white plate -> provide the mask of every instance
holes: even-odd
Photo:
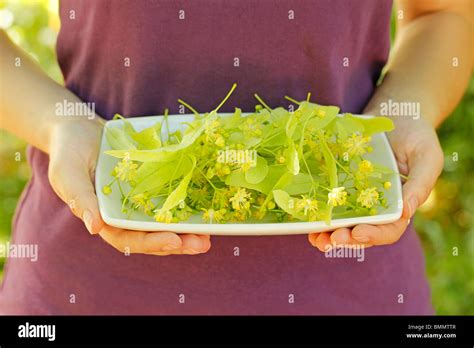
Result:
[[[302,234],[329,231],[342,227],[349,227],[359,224],[384,224],[396,221],[400,218],[402,211],[402,198],[401,183],[397,175],[391,176],[392,188],[386,192],[385,197],[390,207],[382,211],[377,215],[351,218],[333,219],[329,225],[322,221],[314,222],[299,222],[267,223],[256,220],[242,223],[211,224],[203,222],[199,215],[192,216],[187,222],[165,224],[157,222],[151,217],[139,212],[134,212],[128,219],[121,211],[120,195],[115,186],[110,196],[103,194],[102,187],[111,181],[111,172],[118,160],[103,153],[110,149],[103,131],[96,173],[96,189],[100,212],[104,221],[109,225],[130,230],[149,231],[170,231],[180,233],[188,233],[235,236],[264,235],[283,235]],[[373,152],[364,157],[388,168],[398,174],[398,169],[395,158],[385,134],[375,134],[372,138]],[[150,116],[148,117],[137,117],[128,119],[138,131],[146,128],[163,119],[163,116]],[[181,122],[194,120],[194,115],[169,115],[169,127],[172,132],[182,127]],[[114,120],[106,122],[106,127],[123,127],[123,120]],[[367,118],[372,116],[356,116]]]

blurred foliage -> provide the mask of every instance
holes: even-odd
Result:
[[[474,126],[474,78],[463,99],[451,116],[438,131],[445,154],[445,169],[428,201],[418,211],[415,224],[422,240],[426,258],[428,276],[431,284],[434,305],[438,314],[474,314],[474,232],[473,223],[474,181],[471,176],[474,171],[474,155],[472,138]],[[50,76],[61,83],[62,78],[56,59],[54,47],[59,25],[57,6],[57,0],[0,0],[0,28],[5,29],[15,43],[33,56]],[[25,160],[25,143],[10,135],[0,131],[1,140],[0,157],[0,243],[4,243],[10,239],[12,217],[20,195],[30,175],[29,168]],[[396,26],[395,20],[391,19],[392,37]],[[3,259],[0,259],[0,271],[3,267]]]

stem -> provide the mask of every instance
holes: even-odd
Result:
[[[226,96],[222,101],[213,111],[213,112],[217,113],[217,112],[227,100],[231,95],[236,88],[238,84],[234,83],[231,89]]]
[[[183,105],[190,110],[198,117],[200,116],[200,115],[197,110],[187,103],[181,99],[178,99],[178,102]]]
[[[346,170],[338,161],[334,159],[335,163],[347,174],[350,176],[353,176],[353,174]]]
[[[212,183],[202,171],[196,166],[196,168],[202,176],[206,179],[213,189],[217,191],[222,190],[218,188],[213,184]]]
[[[294,103],[294,104],[301,105],[299,104],[301,103],[296,100],[288,96],[285,96],[284,98]]]
[[[169,123],[168,119],[168,115],[169,111],[168,108],[165,108],[164,112],[165,126],[166,124],[167,135],[168,141],[170,137]]]
[[[409,178],[409,177],[404,175],[400,173],[399,172],[399,176],[406,180],[410,179]]]
[[[259,97],[261,96],[257,96],[259,95],[255,93],[254,96],[267,110],[271,112],[273,110]]]

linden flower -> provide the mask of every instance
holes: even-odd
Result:
[[[208,120],[206,121],[205,130],[205,134],[210,135],[215,133],[218,129],[220,125],[220,124],[219,120],[214,120],[210,121]]]
[[[372,208],[374,205],[378,203],[379,198],[379,194],[374,186],[371,188],[365,189],[361,191],[357,199],[357,202],[361,204],[361,206],[368,208]]]
[[[146,193],[141,193],[131,197],[131,200],[135,208],[141,208],[143,209],[145,213],[149,214],[153,210],[154,206],[150,199],[149,195]]]
[[[333,188],[328,194],[328,204],[330,204],[335,207],[338,206],[344,205],[346,201],[347,196],[347,192],[345,191],[345,187],[336,187],[338,188]]]
[[[188,197],[192,205],[197,206],[202,206],[206,205],[206,204],[209,199],[209,195],[208,186],[203,186],[199,188],[192,188],[188,189]]]
[[[359,163],[359,172],[364,174],[368,174],[373,172],[374,168],[371,162],[367,160],[364,160]]]
[[[241,188],[228,200],[231,202],[232,206],[233,209],[238,211],[243,210],[249,210],[250,206],[250,199],[251,195],[247,192],[245,188]]]
[[[303,195],[302,199],[298,200],[297,205],[296,207],[297,211],[303,211],[304,215],[308,215],[308,213],[313,214],[318,210],[318,202],[308,197]]]
[[[345,141],[344,146],[347,150],[347,151],[350,156],[359,155],[365,154],[370,149],[368,149],[370,144],[371,138],[370,136],[363,136],[359,134],[354,134]]]
[[[241,161],[243,162],[238,163],[240,162],[234,163],[234,165],[235,169],[239,172],[247,172],[249,169],[253,167],[253,163],[250,161]]]
[[[117,164],[115,168],[115,173],[118,178],[123,181],[131,181],[135,178],[138,165],[135,163],[131,162],[128,158],[125,158]]]
[[[219,177],[223,177],[231,173],[231,169],[230,168],[228,165],[224,165],[221,163],[216,163],[215,168],[215,172]]]
[[[155,220],[158,222],[171,223],[173,218],[173,215],[171,211],[167,210],[158,209],[155,214]]]
[[[109,185],[105,185],[102,190],[102,191],[105,195],[109,195],[112,191],[111,187]]]
[[[203,220],[207,222],[212,223],[214,222],[219,223],[225,220],[226,209],[215,210],[213,209],[202,209],[204,212],[202,218]]]
[[[215,137],[216,139],[214,143],[219,147],[224,147],[225,145],[225,141],[224,137],[220,134],[216,134]]]
[[[208,142],[212,142],[216,143],[216,145],[220,144],[224,141],[223,137],[221,140],[222,135],[218,134],[218,131],[220,126],[220,122],[219,120],[215,120],[211,121],[207,120],[205,124],[205,128],[204,132],[206,136],[206,141]]]

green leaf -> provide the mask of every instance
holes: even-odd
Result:
[[[180,204],[180,202],[184,201],[187,195],[187,189],[190,181],[192,177],[193,172],[196,165],[196,159],[192,156],[193,166],[191,170],[190,170],[188,174],[184,176],[184,177],[175,189],[171,193],[167,198],[164,203],[161,209],[165,210],[169,210]]]
[[[288,147],[284,150],[284,155],[286,159],[286,166],[290,173],[294,175],[298,174],[300,170],[300,167],[298,157],[298,153],[296,149],[295,145],[291,139],[288,143]]]
[[[245,173],[245,178],[247,182],[253,184],[257,184],[264,180],[264,179],[268,173],[269,170],[266,159],[260,156],[257,156],[256,161],[256,165],[248,169]]]
[[[119,150],[124,153],[124,154],[130,150],[137,149],[132,139],[130,139],[128,135],[120,128],[109,127],[105,127],[104,131],[105,131],[106,140],[112,149]]]
[[[105,153],[114,157],[123,158],[128,153],[130,159],[135,161],[146,162],[152,161],[159,162],[167,162],[175,159],[180,155],[178,152],[187,148],[193,144],[202,133],[206,126],[206,122],[210,122],[217,118],[216,113],[204,119],[199,121],[199,126],[185,134],[181,142],[179,143],[161,147],[155,150],[142,150],[126,151],[118,150],[106,151]]]
[[[192,162],[187,156],[177,168],[175,162],[162,163],[156,162],[146,162],[141,165],[137,171],[136,181],[136,185],[133,189],[134,194],[142,193],[146,191],[153,195],[158,193],[172,178],[173,173],[177,179],[189,172],[193,166]]]
[[[281,189],[285,190],[288,194],[292,195],[305,194],[309,192],[312,188],[317,190],[318,183],[315,177],[311,178],[310,174],[300,172],[299,174],[291,178],[291,182],[286,185]],[[312,186],[315,185],[315,187]]]
[[[360,118],[355,117],[351,114],[345,113],[343,116],[335,118],[328,127],[329,128],[338,135],[338,138],[343,141],[346,140],[349,135],[355,133],[360,133],[364,132],[364,126],[360,120]]]
[[[131,137],[136,133],[136,131],[133,126],[131,122],[126,118],[125,118],[121,115],[117,113],[116,113],[113,118],[114,120],[118,119],[122,120],[123,124],[123,128],[126,133]]]
[[[118,158],[124,158],[127,154],[131,160],[142,162],[168,162],[174,160],[179,157],[180,153],[175,148],[169,149],[172,145],[166,147],[162,147],[157,150],[113,150],[105,151],[105,153],[111,156]]]
[[[287,213],[296,218],[303,221],[307,221],[307,217],[301,212],[296,212],[296,205],[297,199],[290,196],[286,191],[282,190],[274,190],[273,195],[275,202],[279,207]]]
[[[312,103],[306,102],[302,102],[299,108],[304,112],[312,117],[308,122],[307,128],[314,130],[322,129],[329,125],[337,116],[339,111],[339,108],[335,106],[324,106]],[[324,114],[322,117],[317,114],[320,112]]]
[[[364,134],[367,135],[371,135],[377,133],[393,131],[394,127],[393,121],[389,118],[379,116],[381,117],[365,118],[360,118],[358,119],[362,124],[364,128]]]
[[[156,124],[143,130],[139,132],[135,132],[131,137],[138,143],[138,149],[156,149],[162,146],[160,135],[161,129],[161,123],[156,123]]]
[[[264,180],[256,184],[249,183],[246,179],[245,173],[237,171],[232,172],[226,177],[225,184],[229,186],[241,187],[258,191],[268,195],[281,178],[287,171],[284,166],[268,166],[268,172]]]

